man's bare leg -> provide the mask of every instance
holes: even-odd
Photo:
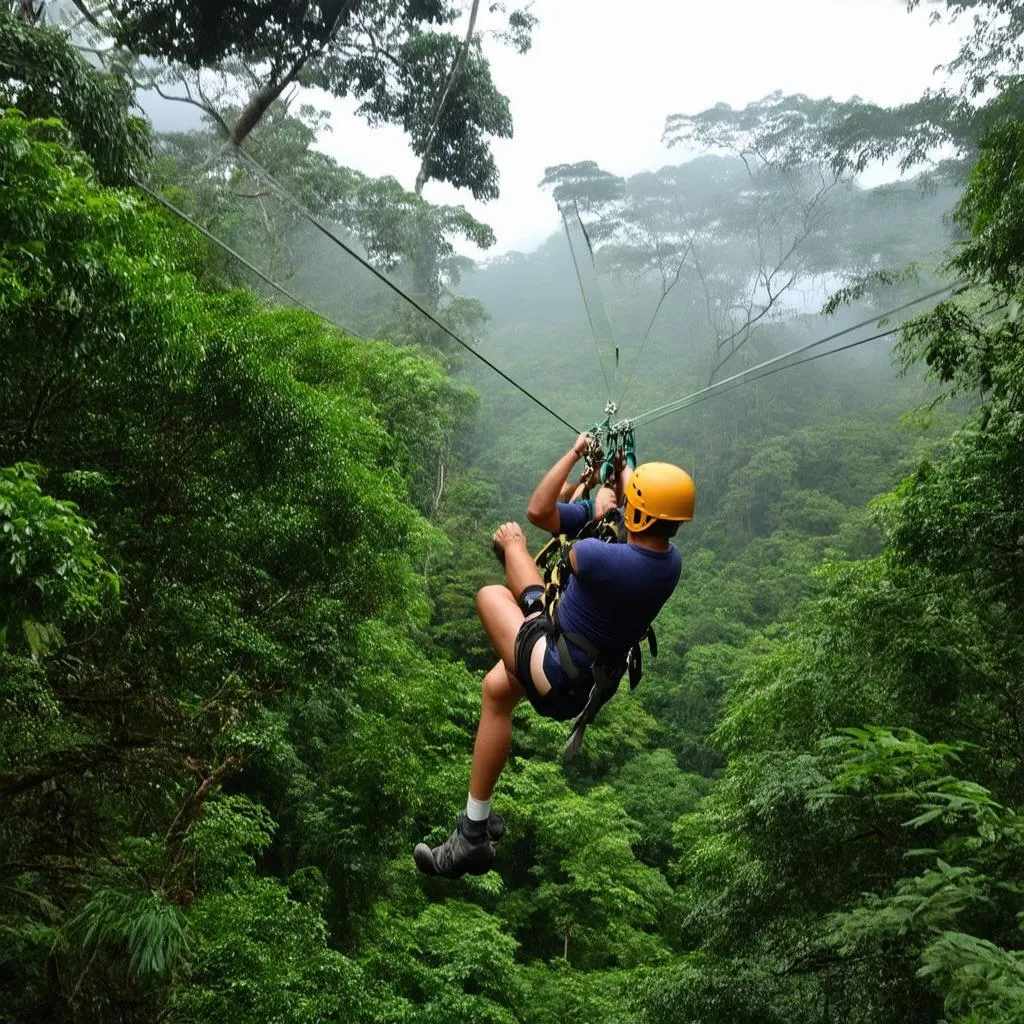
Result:
[[[513,709],[526,694],[515,674],[515,641],[525,619],[516,599],[527,586],[543,586],[542,578],[527,548],[525,536],[517,523],[505,523],[495,534],[494,542],[504,550],[508,586],[493,585],[482,588],[476,598],[478,614],[492,644],[501,659],[483,678],[481,714],[474,750],[470,795],[477,800],[489,800],[497,780],[506,762],[511,742]]]
[[[480,719],[473,752],[472,769],[469,792],[473,798],[482,801],[490,800],[496,783],[506,763],[511,743],[513,710],[525,694],[517,679],[507,671],[503,662],[499,662],[484,676]]]
[[[495,545],[504,551],[508,586],[495,585],[482,588],[477,595],[478,612],[489,638],[501,659],[485,676],[482,689],[481,714],[475,743],[468,805],[455,830],[447,841],[433,848],[424,843],[417,844],[413,852],[417,865],[423,873],[455,878],[467,872],[480,873],[489,870],[495,854],[487,839],[490,816],[489,806],[494,787],[506,763],[511,743],[512,712],[525,693],[515,675],[515,640],[525,618],[515,598],[527,586],[544,584],[527,548],[525,536],[517,523],[505,523],[495,534]]]

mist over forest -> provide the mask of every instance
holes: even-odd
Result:
[[[486,211],[499,208],[518,108],[498,69],[542,60],[546,4],[228,0],[8,0],[0,5],[0,801],[0,1024],[1020,1024],[1024,1013],[1024,365],[1020,318],[1024,260],[1024,13],[998,0],[933,0],[928,9],[963,35],[951,64],[919,96],[898,105],[766,89],[745,103],[696,109],[664,96],[662,145],[677,159],[630,173],[553,152],[538,184],[564,224],[530,252],[503,250]],[[449,880],[417,871],[413,846],[441,844],[466,801],[483,678],[498,660],[475,605],[480,588],[507,581],[491,540],[500,523],[521,522],[532,554],[549,538],[525,517],[539,481],[584,431],[636,437],[638,462],[673,462],[694,478],[697,510],[674,537],[683,565],[637,687],[619,686],[570,764],[561,755],[571,725],[516,707],[510,756],[492,800],[504,823],[492,870]],[[327,141],[352,121],[398,133],[416,174],[379,176],[336,159]]]

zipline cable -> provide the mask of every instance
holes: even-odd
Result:
[[[280,196],[294,207],[313,226],[445,334],[514,387],[530,400],[571,430],[578,433],[578,428],[561,416],[476,350],[374,266],[357,253],[282,185],[267,169],[241,146],[235,146],[235,152],[261,174]],[[632,418],[632,423],[651,422],[684,407],[696,398],[721,392],[725,386],[754,372],[814,348],[965,284],[964,278],[947,286],[903,304],[887,312],[779,356],[687,396]],[[152,191],[140,185],[147,192],[227,251],[273,287],[307,310],[322,315],[268,278],[233,250]],[[572,255],[597,347],[600,362],[601,355],[575,251]],[[576,210],[577,221],[586,238],[585,230]],[[844,346],[821,355],[841,351],[852,346]],[[568,221],[565,212],[561,210],[568,234]],[[606,386],[608,382],[602,362],[601,367]],[[322,317],[344,331],[341,325]],[[790,365],[799,365],[807,359]]]
[[[284,296],[297,306],[319,317],[326,322],[359,340],[366,340],[340,323],[331,319],[305,302],[271,278],[230,246],[161,195],[133,177],[132,181],[135,186],[180,219],[189,224],[211,242],[236,260],[274,290]]]
[[[447,335],[525,396],[573,432],[579,434],[579,429],[557,413],[462,339],[329,230],[296,198],[290,193],[257,161],[240,146],[236,146],[235,151],[259,170],[281,196],[293,204],[313,226],[323,233]],[[270,278],[229,246],[168,201],[133,177],[134,184],[182,220],[189,223],[205,237],[234,258],[271,287],[302,308],[320,317],[326,322],[360,340],[364,339],[307,304]],[[127,53],[136,60],[142,59],[133,50],[125,48]]]
[[[634,360],[630,375],[619,397],[619,403],[620,408],[624,405],[625,399],[643,354],[645,346],[652,332],[663,305],[671,291],[678,282],[684,265],[693,247],[693,240],[691,236],[676,271],[672,283],[666,287],[663,278],[662,293],[649,321],[646,331],[642,337],[638,352]]]
[[[464,341],[447,326],[362,257],[326,226],[261,164],[241,147],[236,147],[237,154],[259,171],[279,195],[297,209],[311,224],[444,333],[549,414],[577,434],[578,429]],[[893,309],[804,346],[797,348],[701,390],[632,418],[631,423],[651,422],[686,407],[696,399],[730,390],[733,382],[743,383],[770,374],[749,375],[814,348],[965,284],[964,278],[910,301]],[[227,245],[166,200],[136,180],[140,188],[178,216],[185,220],[275,289],[297,304],[343,330],[348,329],[324,316],[269,278]],[[856,346],[848,345],[818,355],[832,354]],[[864,341],[895,333],[895,329]],[[800,365],[809,359],[787,365]]]
[[[861,345],[893,335],[900,330],[900,325],[880,333],[823,352],[819,352],[794,362],[765,369],[765,372],[740,380],[730,377],[731,385],[714,394],[703,392],[696,393],[684,404],[651,417],[645,421],[645,426],[674,413],[735,389],[743,385],[806,363],[852,349]],[[753,370],[767,367],[767,363],[750,369]]]
[[[632,418],[634,424],[650,421],[689,405],[695,398],[720,392],[735,381],[745,378],[767,367],[780,363],[868,326],[874,324],[906,309],[960,288],[967,284],[967,279],[961,278],[934,291],[906,302],[892,309],[822,338],[779,355],[683,397]],[[841,351],[850,346],[844,346],[822,354]]]
[[[573,228],[568,211],[569,204],[558,205],[562,219],[573,264],[598,357],[600,368],[605,385],[608,402],[612,401],[612,389],[604,365],[599,336],[599,326],[594,317],[603,318],[600,328],[607,331],[614,352],[615,341],[602,299],[599,294],[595,303],[591,301],[573,241]],[[575,219],[575,225],[581,233],[593,260],[593,251],[578,211],[578,206],[574,203],[572,208]]]
[[[822,352],[816,353],[794,362],[774,367],[747,379],[735,381],[730,387],[719,393],[725,393],[745,384],[800,365],[854,348],[864,344],[896,334],[904,326],[900,324],[883,332]],[[683,408],[687,408],[717,395],[705,395],[696,397]],[[652,423],[678,410],[670,410],[648,420],[648,424]],[[999,312],[1007,307],[1010,303],[1003,303],[988,311],[990,315]]]
[[[960,287],[966,283],[966,279],[960,279],[930,293],[908,301],[892,309],[822,338],[779,355],[690,394],[633,418],[634,423],[648,420],[656,414],[673,411],[678,406],[687,403],[696,396],[719,391],[736,380],[754,373],[765,367],[782,362],[794,356],[828,343],[855,331],[879,322],[897,313]],[[841,351],[841,348],[829,351]]]
[[[634,425],[652,423],[673,413],[767,376],[895,334],[900,326],[803,359],[776,365],[788,359],[922,302],[961,287],[967,280],[961,279],[926,295],[909,301],[887,312],[801,347],[780,355],[675,401],[642,414],[631,421]],[[340,323],[321,313],[275,281],[231,247],[175,205],[134,177],[134,185],[237,261],[270,287],[296,305],[359,340],[365,340]],[[530,399],[574,432],[579,431],[488,360],[470,348],[474,355]],[[438,326],[468,348],[460,339],[408,297],[396,286],[391,286]],[[339,241],[339,245],[351,252],[344,243]],[[304,215],[313,219],[303,208]],[[260,166],[246,154],[247,159]],[[379,276],[375,269],[365,264]]]
[[[561,416],[467,343],[360,255],[329,229],[264,167],[240,145],[235,145],[235,152],[259,171],[282,197],[293,205],[311,224],[449,337],[529,399],[576,434],[579,429]],[[737,380],[736,386],[745,382],[748,374],[824,344],[869,324],[877,322],[897,312],[967,284],[966,279],[960,279],[950,285],[904,304],[876,317],[812,343],[774,358],[674,402],[657,408],[632,419],[633,426],[642,421],[651,422],[686,406],[681,403],[694,404],[705,396],[720,393],[723,386]],[[224,242],[164,198],[132,176],[135,185],[175,215],[191,225],[205,237],[234,258],[271,287],[297,305],[352,336],[363,340],[356,334],[309,305],[270,278]],[[794,366],[895,333],[898,327],[890,331],[778,368],[752,378],[756,380],[790,366]],[[583,283],[574,252],[573,259],[582,291]],[[590,249],[590,244],[576,208],[576,217]],[[608,382],[602,363],[601,367],[607,388]],[[616,347],[616,377],[617,373],[618,352]],[[599,361],[601,356],[598,344]],[[609,406],[611,401],[609,388]]]
[[[463,340],[452,330],[380,271],[356,252],[345,242],[321,222],[318,217],[293,195],[264,167],[239,145],[235,150],[243,159],[257,170],[282,198],[291,204],[314,227],[355,260],[450,338],[537,405],[575,433],[579,433],[578,429]]]
[[[360,340],[366,340],[342,324],[328,317],[302,300],[271,278],[230,246],[196,221],[182,210],[134,177],[134,185],[183,221],[189,224],[211,242],[233,258],[277,292],[299,307],[319,317],[331,325]],[[549,413],[574,432],[579,433],[578,429],[556,413],[484,357],[474,352],[478,358],[535,403]]]

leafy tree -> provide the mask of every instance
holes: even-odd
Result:
[[[933,162],[940,148],[952,150],[953,156],[940,161],[939,176],[962,182],[974,163],[982,138],[1001,124],[1018,120],[1022,112],[1021,66],[1024,53],[1020,40],[1024,25],[1016,5],[1008,0],[946,0],[933,4],[932,20],[970,18],[970,29],[962,40],[960,51],[945,70],[950,74],[945,85],[926,91],[918,100],[893,108],[884,108],[855,97],[846,102],[775,93],[736,112],[724,103],[695,115],[675,114],[666,119],[665,138],[672,144],[685,141],[746,148],[787,164],[825,157],[833,169],[863,170],[870,162],[897,158],[902,171]],[[920,6],[920,0],[906,0],[910,11]]]
[[[538,766],[517,775],[511,788],[522,842],[530,842],[531,854],[522,859],[537,891],[515,890],[499,910],[524,941],[527,953],[547,959],[558,956],[582,967],[629,966],[657,961],[664,954],[652,931],[669,890],[660,873],[636,860],[631,845],[636,838],[634,827],[608,787],[599,786],[582,797],[569,792],[552,777],[557,767]]]
[[[16,107],[30,118],[58,117],[71,130],[79,147],[89,155],[102,180],[112,184],[123,184],[142,166],[149,154],[149,138],[143,121],[130,113],[133,94],[130,84],[117,75],[98,76],[67,43],[61,32],[55,29],[39,30],[0,10],[0,107]]]
[[[94,1018],[158,1014],[169,1004],[214,1020],[229,1012],[229,991],[248,990],[247,1014],[269,1005],[323,1019],[352,1016],[359,972],[325,945],[327,934],[347,935],[384,880],[382,865],[407,839],[413,814],[428,798],[403,754],[422,751],[424,776],[449,761],[474,712],[474,687],[464,672],[423,658],[429,609],[413,567],[443,542],[408,503],[417,469],[466,395],[435,363],[403,349],[349,339],[308,314],[265,310],[251,294],[203,291],[186,269],[199,263],[195,242],[137,198],[104,188],[56,125],[11,113],[0,119],[3,316],[1,464],[23,457],[47,468],[53,494],[44,496],[24,469],[5,471],[5,544],[18,546],[5,612],[58,628],[66,642],[30,657],[3,654],[4,731],[33,740],[5,745],[0,788],[14,806],[1,835],[6,936],[20,955],[15,977],[5,980],[16,1014],[31,1006],[57,1020],[83,1005]],[[243,791],[257,807],[285,805],[274,846],[254,845],[281,876],[259,878],[251,857],[238,862],[231,843],[254,846],[244,806],[218,816],[228,833],[202,824],[224,784]],[[329,880],[332,896],[314,911],[299,903],[283,880],[314,866]],[[169,906],[187,913],[188,972],[181,943],[171,946],[176,918]],[[123,944],[160,969],[146,985]],[[101,603],[117,572],[122,600]],[[234,872],[228,890],[209,865]],[[267,921],[286,922],[276,946]],[[404,709],[405,730],[394,728],[396,709]],[[385,748],[394,771],[380,770]],[[382,829],[379,806],[393,811]]]
[[[396,995],[405,1001],[407,1019],[424,1024],[441,1024],[458,1016],[495,1024],[510,1024],[523,1018],[527,994],[515,963],[516,941],[503,932],[500,921],[476,905],[451,899],[425,906],[410,920],[407,908],[382,907],[377,913],[373,928],[374,936],[365,953],[365,969],[369,975],[390,978]]]
[[[636,757],[616,773],[612,784],[625,810],[641,827],[640,841],[635,848],[640,859],[660,867],[666,866],[672,847],[672,827],[678,818],[695,810],[702,797],[710,791],[711,784],[705,776],[680,771],[671,752],[665,749],[659,749]]]
[[[919,736],[873,729],[851,730],[841,770],[821,792],[820,798],[834,799],[856,794],[856,799],[910,805],[918,814],[904,824],[909,828],[934,833],[940,821],[945,832],[938,850],[916,851],[919,859],[933,862],[920,873],[902,879],[883,897],[867,896],[859,907],[835,916],[830,941],[847,957],[896,943],[915,949],[921,964],[918,974],[943,994],[946,1011],[952,1020],[1011,1020],[1020,1012],[1024,991],[1020,952],[1003,949],[991,939],[1016,944],[1018,908],[1005,898],[999,878],[1020,857],[1020,818],[998,804],[984,787],[943,773],[949,763],[958,760],[955,746],[927,743]]]
[[[22,464],[0,471],[0,526],[7,555],[0,578],[0,648],[27,650],[37,658],[59,644],[58,624],[92,619],[100,614],[106,597],[116,594],[119,582],[96,549],[93,527],[77,515],[73,503],[58,501],[44,495],[38,483],[38,468]]]
[[[359,99],[358,113],[372,124],[393,123],[403,127],[422,163],[420,175],[470,189],[477,199],[495,198],[498,190],[498,174],[488,140],[510,137],[512,128],[507,99],[495,88],[486,58],[472,29],[464,43],[458,34],[443,30],[457,19],[460,7],[437,0],[396,3],[338,0],[311,8],[308,4],[234,0],[209,4],[186,0],[172,4],[113,2],[87,13],[89,21],[135,53],[167,60],[173,77],[186,81],[186,97],[217,120],[231,148],[242,144],[276,101],[295,85],[320,87],[335,96]],[[200,78],[203,68],[219,73],[230,90],[230,76],[241,73],[247,81],[248,95],[238,111],[224,115],[210,100]],[[528,49],[535,19],[527,10],[512,10],[502,37],[522,53]]]
[[[485,249],[494,244],[494,233],[460,206],[434,205],[405,190],[394,178],[375,179],[341,165],[315,148],[318,135],[331,129],[325,112],[305,105],[294,112],[281,103],[271,108],[252,136],[251,147],[261,166],[232,160],[207,162],[207,155],[217,136],[211,124],[204,132],[179,133],[160,137],[160,158],[153,170],[154,184],[216,236],[324,314],[364,334],[428,343],[451,353],[454,344],[423,316],[408,309],[365,269],[310,224],[309,216],[315,217],[347,245],[404,287],[423,307],[442,314],[455,330],[475,327],[484,317],[478,304],[456,297],[452,291],[470,262],[455,249],[461,239]],[[223,277],[245,284],[252,276],[232,259],[217,251],[213,258]],[[283,188],[298,202],[286,199]]]
[[[640,357],[652,363],[659,330],[673,337],[668,355],[679,361],[687,329],[698,358],[708,362],[704,383],[715,380],[729,364],[738,363],[758,329],[777,326],[799,315],[798,293],[825,279],[859,280],[878,273],[880,250],[897,266],[922,259],[922,234],[934,232],[934,222],[917,232],[902,220],[922,202],[909,203],[906,188],[860,189],[847,169],[834,170],[821,163],[813,140],[799,153],[782,152],[711,117],[709,126],[699,116],[694,127],[677,139],[727,151],[728,157],[710,156],[616,180],[591,162],[549,168],[542,185],[550,186],[561,203],[574,203],[588,216],[588,229],[598,267],[643,286],[643,308],[630,315],[632,338],[620,330],[624,369],[621,398],[630,395]],[[946,189],[932,198],[932,218],[948,211],[955,199]],[[768,115],[762,109],[750,115],[752,123],[761,126]],[[873,226],[881,221],[893,227],[882,236]],[[693,333],[711,336],[698,344]],[[679,326],[664,326],[670,315]],[[779,128],[783,141],[791,137]]]
[[[523,1021],[552,1024],[570,1019],[588,1020],[598,1024],[613,1024],[636,1012],[637,971],[628,969],[620,970],[579,971],[560,959],[548,965],[540,964],[527,966],[523,972],[529,987],[529,998],[522,1015]]]

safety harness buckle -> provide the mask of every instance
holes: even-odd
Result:
[[[525,618],[544,611],[545,607],[545,587],[537,585],[532,585],[526,587],[520,595],[517,602]]]

